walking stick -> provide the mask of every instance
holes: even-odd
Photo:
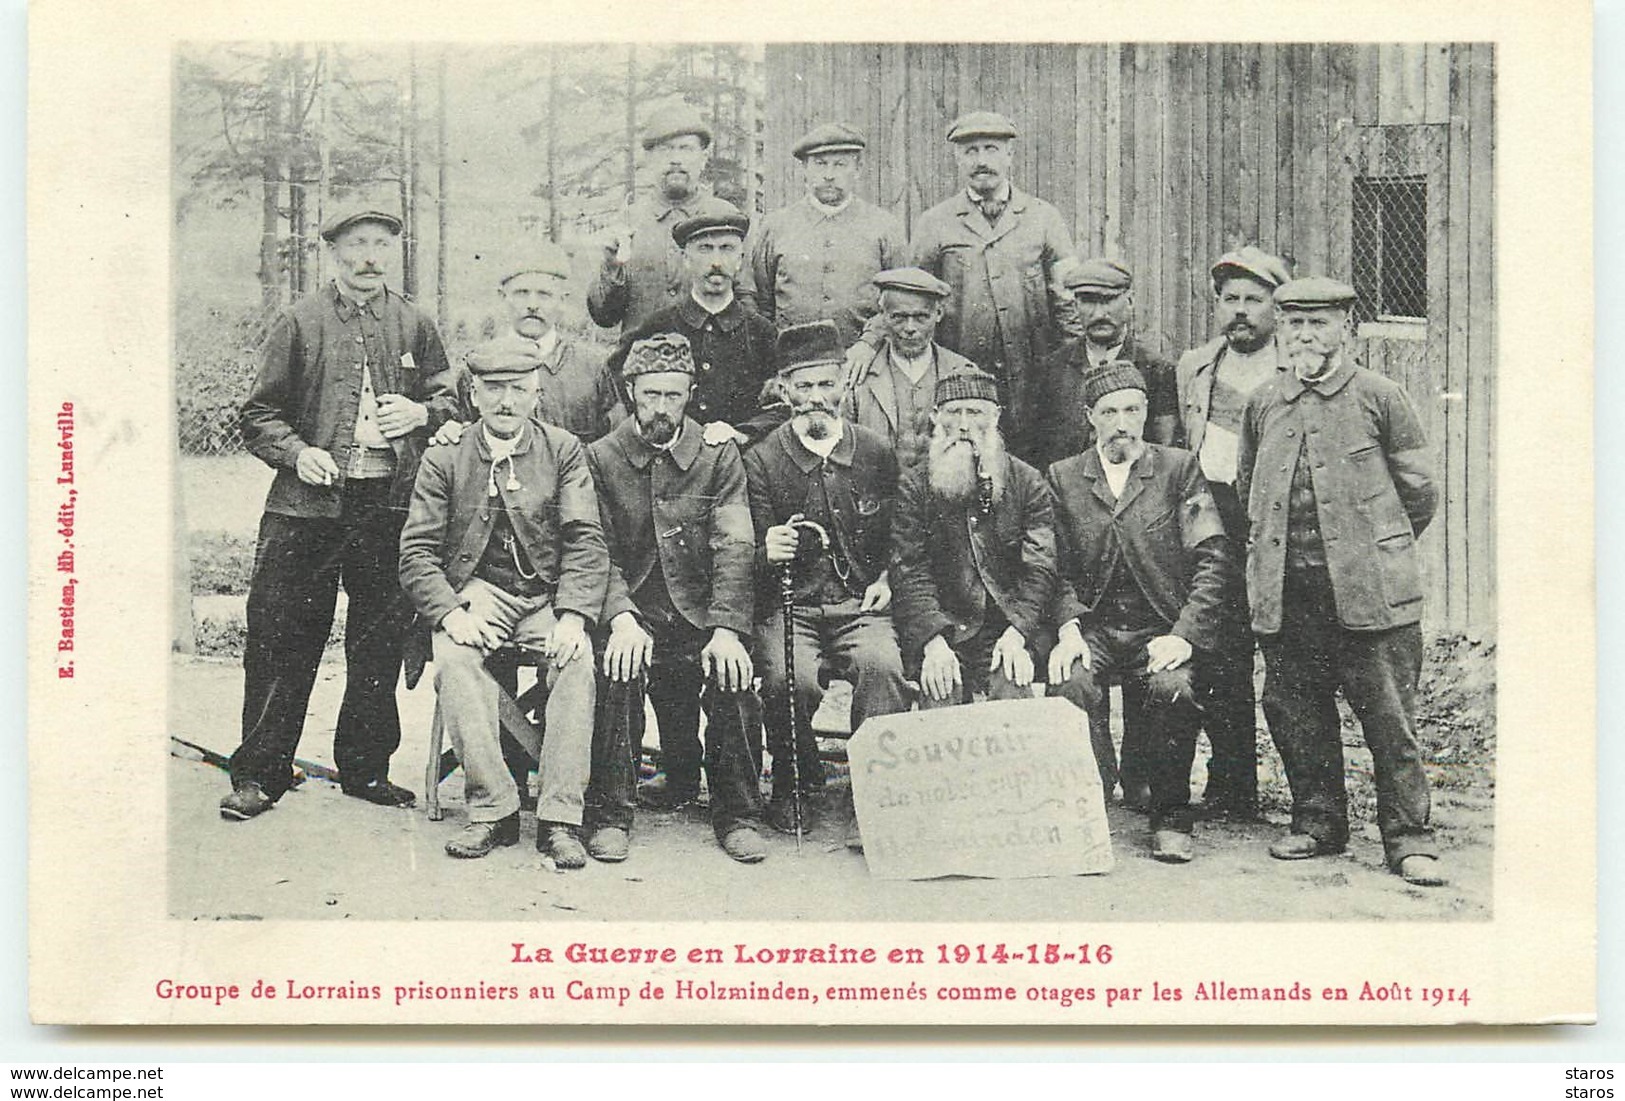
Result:
[[[794,612],[794,559],[780,564],[781,609],[784,623],[784,660],[790,746],[790,760],[793,789],[793,817],[798,856],[801,851],[803,836],[803,812],[799,770],[799,744],[800,724],[795,667]],[[817,536],[820,542],[820,549],[827,551],[830,545],[828,531],[816,521],[794,518],[786,525],[792,528],[805,528]]]

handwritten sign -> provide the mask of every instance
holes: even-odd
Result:
[[[868,719],[849,742],[852,788],[870,874],[884,879],[919,879],[958,875],[992,878],[1018,878],[1105,873],[1114,865],[1100,777],[1090,744],[1084,713],[1062,699],[998,701]]]

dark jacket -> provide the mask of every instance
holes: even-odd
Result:
[[[753,626],[753,535],[743,463],[736,445],[704,446],[702,426],[686,417],[679,440],[669,452],[658,452],[641,440],[634,417],[627,417],[608,435],[587,447],[612,563],[602,622],[607,623],[623,611],[639,612],[636,599],[657,561],[673,605],[694,627],[708,630],[723,626],[747,638]]]
[[[1238,493],[1248,512],[1247,586],[1254,632],[1272,635],[1280,630],[1290,486],[1300,452],[1310,467],[1319,525],[1339,623],[1352,630],[1380,630],[1420,622],[1423,595],[1416,541],[1435,514],[1437,499],[1422,425],[1402,386],[1383,376],[1345,360],[1326,381],[1308,388],[1289,370],[1253,392],[1246,405],[1238,456]]]
[[[898,412],[896,396],[888,361],[889,342],[882,338],[878,346],[856,349],[863,357],[853,371],[851,388],[843,395],[842,412],[848,419],[895,442],[898,432]],[[967,370],[974,365],[966,358],[939,344],[932,344],[932,351],[936,358],[938,377]]]
[[[762,609],[776,606],[779,591],[777,573],[765,560],[766,531],[797,513],[826,524],[838,558],[851,566],[846,584],[849,596],[859,596],[889,567],[892,551],[892,522],[897,486],[897,460],[884,437],[849,423],[827,461],[806,448],[787,422],[744,454],[756,543],[756,558]],[[827,494],[829,508],[827,515],[821,498]]]
[[[687,277],[683,267],[682,254],[671,234],[674,225],[696,214],[706,198],[700,191],[678,205],[667,204],[656,191],[629,199],[623,216],[632,235],[630,260],[620,268],[605,260],[588,290],[587,309],[593,321],[604,328],[621,325],[623,332],[636,328],[652,314],[672,304],[686,293]]]
[[[1054,618],[1058,625],[1077,617],[1081,627],[1089,626],[1114,567],[1126,568],[1168,630],[1198,649],[1213,650],[1219,642],[1234,561],[1220,519],[1195,457],[1186,451],[1148,443],[1144,454],[1132,466],[1120,498],[1113,498],[1098,451],[1094,447],[1050,466],[1047,481],[1056,498],[1056,536],[1059,582]]]
[[[607,365],[617,378],[634,341],[660,333],[679,332],[690,341],[697,372],[693,397],[687,413],[702,424],[718,421],[727,422],[754,442],[788,418],[787,408],[774,402],[776,390],[763,391],[775,377],[774,360],[777,331],[772,322],[747,309],[737,297],[722,313],[712,316],[686,293],[677,304],[659,310],[635,328],[625,332]]]
[[[983,629],[989,598],[1037,653],[1047,651],[1049,614],[1055,579],[1055,546],[1052,497],[1040,474],[1018,459],[1007,456],[1006,487],[988,520],[976,515],[974,506],[949,504],[930,490],[928,465],[923,465],[904,479],[894,523],[893,612],[906,657],[917,661],[927,643],[939,634],[956,647]]]
[[[608,582],[609,559],[589,469],[581,443],[562,429],[530,424],[513,457],[513,478],[520,488],[509,488],[508,464],[503,463],[495,480],[499,497],[489,498],[491,453],[482,431],[473,425],[456,445],[432,448],[423,459],[400,541],[400,581],[421,619],[433,627],[461,603],[456,594],[473,575],[491,539],[495,507],[499,501],[527,561],[538,573],[556,611],[576,611],[591,624],[597,621]]]
[[[248,451],[277,470],[264,510],[294,517],[339,517],[341,509],[342,476],[333,486],[312,486],[300,481],[295,471],[298,455],[310,445],[330,452],[341,473],[348,468],[362,385],[362,364],[367,362],[376,396],[399,393],[428,407],[428,425],[392,442],[397,457],[389,501],[403,509],[411,494],[418,463],[429,435],[456,413],[451,371],[439,334],[428,316],[387,288],[364,307],[355,306],[330,282],[284,310],[267,335],[253,387],[242,407],[239,425]]]
[[[1083,392],[1083,376],[1088,367],[1086,343],[1082,337],[1070,337],[1038,367],[1027,391],[1030,406],[1016,419],[1021,428],[1023,453],[1041,470],[1065,458],[1081,453],[1094,446],[1094,434]],[[1174,365],[1130,336],[1126,337],[1117,358],[1134,363],[1148,384],[1145,437],[1148,442],[1173,444],[1178,422],[1178,402]]]

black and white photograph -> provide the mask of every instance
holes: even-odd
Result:
[[[91,27],[42,15],[32,101],[30,277],[30,1006],[40,1023],[283,1025],[1461,1025],[1594,1020],[1597,887],[1589,297],[1528,281],[1535,266],[1589,280],[1589,138],[1556,124],[1590,99],[1565,62],[1587,39],[1572,17],[1281,12],[1229,25],[1165,11],[1081,21],[1036,1],[1011,9],[1032,27],[885,25],[877,13],[601,12],[570,26],[456,17],[406,3],[381,25],[331,12],[173,11]],[[93,731],[105,753],[90,776],[74,733]],[[81,811],[90,798],[122,812],[117,830]]]
[[[180,918],[932,921],[953,918],[1272,921],[1483,920],[1491,916],[1495,778],[1495,48],[1489,44],[665,44],[381,47],[312,42],[183,44],[175,53],[173,292],[178,445],[168,894]]]

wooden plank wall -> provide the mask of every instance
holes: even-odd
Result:
[[[788,147],[818,122],[839,119],[860,127],[870,138],[862,192],[911,222],[960,185],[944,131],[957,114],[982,107],[1006,113],[1023,133],[1015,148],[1016,184],[1060,207],[1081,254],[1114,255],[1134,270],[1137,331],[1173,355],[1211,337],[1209,263],[1226,250],[1251,242],[1287,257],[1297,272],[1351,276],[1350,181],[1360,171],[1417,174],[1429,177],[1429,322],[1420,342],[1367,341],[1366,357],[1406,385],[1424,417],[1445,491],[1439,520],[1425,538],[1433,621],[1452,628],[1486,625],[1494,620],[1494,59],[1492,46],[1474,44],[974,44],[794,44],[767,47],[764,188],[768,210],[798,198],[804,188]],[[1395,140],[1370,140],[1379,127]]]

